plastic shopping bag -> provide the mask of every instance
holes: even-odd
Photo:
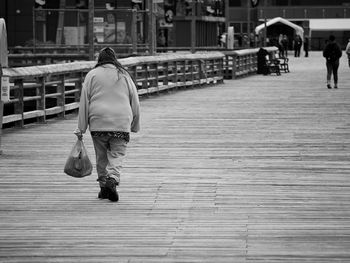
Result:
[[[64,172],[68,175],[73,177],[80,178],[90,175],[92,172],[92,164],[87,154],[87,151],[82,140],[77,140],[77,141],[73,147],[69,155],[64,168]]]

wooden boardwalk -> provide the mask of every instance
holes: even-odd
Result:
[[[327,90],[325,83],[325,64],[319,53],[311,53],[311,58],[290,58],[291,73],[284,73],[280,76],[255,76],[227,81],[222,85],[172,92],[141,100],[142,114],[142,131],[132,137],[119,191],[122,199],[117,203],[97,199],[98,187],[95,174],[83,179],[75,179],[63,174],[63,166],[75,138],[72,133],[76,126],[76,117],[72,116],[65,120],[56,120],[44,125],[33,125],[23,129],[5,130],[2,139],[3,154],[0,158],[0,262],[183,262],[350,262],[350,70],[343,54],[340,70],[339,90]],[[91,159],[95,159],[90,137],[86,136],[85,140]]]

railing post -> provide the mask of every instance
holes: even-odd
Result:
[[[59,93],[57,100],[57,106],[61,107],[61,111],[58,115],[63,118],[65,117],[65,75],[61,75],[60,77],[59,75],[60,82],[57,87],[57,93]]]
[[[210,61],[211,65],[211,78],[213,81],[213,83],[216,83],[215,76],[215,59],[211,59]]]
[[[37,96],[40,96],[40,100],[37,100],[36,105],[37,110],[42,111],[43,111],[44,115],[39,117],[38,116],[37,121],[41,123],[45,123],[46,121],[46,104],[45,97],[46,93],[45,88],[45,76],[39,78],[39,83],[40,81],[41,86],[36,88],[36,92]]]
[[[176,88],[178,88],[178,62],[176,59],[174,62],[174,83]]]
[[[191,71],[191,86],[194,87],[194,63],[192,58],[189,62],[189,67]]]
[[[16,79],[14,82],[15,87],[14,90],[14,97],[18,99],[18,100],[14,105],[14,113],[20,115],[21,115],[21,120],[16,122],[15,126],[17,127],[21,127],[21,129],[24,125],[24,103],[23,99],[24,95],[24,90],[23,79]]]
[[[206,66],[205,61],[201,59],[199,62],[199,77],[200,85],[202,86],[203,81],[202,80],[202,79],[206,81],[207,76],[206,75]]]
[[[254,69],[255,74],[257,71],[257,66],[258,68],[257,61],[257,53],[254,53],[253,57]]]
[[[237,68],[237,62],[238,56],[239,55],[235,54],[233,55],[232,56],[232,79],[235,79],[236,78]]]
[[[169,62],[162,62],[164,63],[163,66],[163,74],[164,76],[163,81],[163,85],[168,85],[169,79],[168,81],[169,71]]]
[[[199,59],[196,61],[195,74],[195,78],[198,83],[198,84],[201,88],[201,59]]]
[[[78,90],[78,91],[74,93],[74,102],[75,102],[79,103],[80,101],[80,96],[82,88],[82,86],[84,79],[84,73],[80,72],[78,75],[79,77],[78,81],[75,82],[75,89]],[[75,112],[78,112],[78,109],[76,109]]]
[[[185,59],[181,61],[182,66],[181,71],[182,77],[181,75],[182,82],[184,85],[185,88],[186,86],[186,59]]]
[[[224,81],[224,59],[226,57],[224,57],[220,59],[219,58],[218,65],[218,69],[219,75],[223,78],[220,81],[220,83],[223,83]]]
[[[228,54],[225,54],[225,55],[223,59],[224,76],[224,78],[228,79],[229,77],[229,58]]]
[[[155,86],[157,89],[157,93],[159,93],[159,77],[158,66],[158,62],[154,63],[154,75],[155,79],[154,82]]]
[[[144,64],[143,66],[142,64],[142,72],[144,77],[142,83],[142,88],[144,89],[148,89],[149,86],[150,85],[149,80],[149,72],[148,70],[149,66],[148,64]],[[147,91],[147,95],[149,95],[148,92],[148,90]]]

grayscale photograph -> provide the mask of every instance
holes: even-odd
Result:
[[[350,263],[350,0],[0,0],[0,263],[303,263]]]

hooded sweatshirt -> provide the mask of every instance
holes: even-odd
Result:
[[[78,128],[82,133],[86,132],[88,125],[90,131],[105,131],[136,132],[140,130],[140,110],[138,94],[134,83],[129,75],[119,70],[112,64],[105,64],[91,70],[85,77],[81,94],[79,109]]]
[[[323,56],[325,57],[328,62],[334,62],[336,61],[342,56],[342,52],[340,46],[335,42],[329,42],[325,47],[323,52]]]

